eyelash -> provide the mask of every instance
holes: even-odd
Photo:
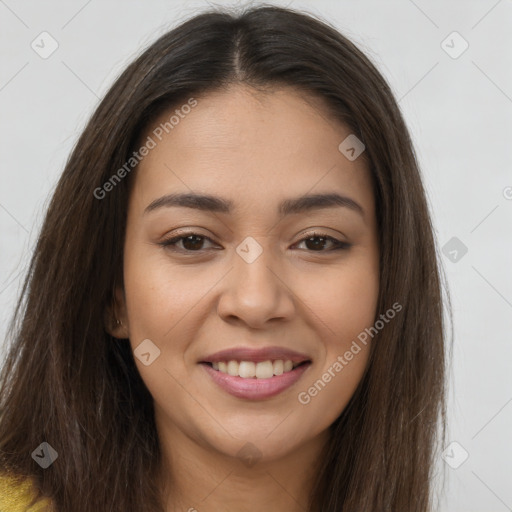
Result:
[[[161,246],[174,252],[189,253],[189,254],[196,253],[202,253],[208,249],[191,250],[176,248],[177,243],[182,240],[191,236],[195,236],[208,241],[213,242],[209,237],[194,232],[190,232],[164,240],[158,244]],[[346,250],[350,248],[351,244],[339,240],[324,233],[314,232],[308,234],[296,243],[300,243],[308,240],[311,238],[323,238],[334,244],[336,246],[329,250],[321,250],[317,251],[311,250],[307,250],[307,252],[316,253],[322,253],[340,250]]]

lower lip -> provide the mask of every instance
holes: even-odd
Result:
[[[214,381],[218,385],[226,392],[236,397],[245,399],[258,400],[269,398],[279,394],[289,388],[298,381],[304,372],[312,365],[308,362],[280,375],[265,379],[245,378],[230,375],[213,369],[209,364],[201,363],[201,365]]]

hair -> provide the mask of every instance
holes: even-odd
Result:
[[[389,86],[366,55],[332,26],[311,14],[264,4],[237,12],[215,9],[199,13],[157,39],[121,73],[94,112],[73,149],[50,202],[8,331],[10,341],[0,380],[0,470],[32,479],[40,496],[50,496],[57,510],[163,511],[154,477],[161,460],[152,399],[138,372],[128,341],[114,339],[104,328],[111,315],[114,286],[122,280],[123,248],[130,183],[135,170],[100,200],[93,193],[127,162],[151,123],[161,114],[184,101],[239,84],[261,90],[291,87],[309,97],[323,98],[326,109],[364,143],[375,195],[381,268],[377,316],[397,301],[403,309],[375,338],[364,375],[346,408],[332,425],[307,510],[317,512],[405,510],[419,512],[432,510],[435,453],[445,434],[446,358],[441,269],[425,192],[410,136]],[[47,469],[40,468],[30,456],[43,440],[58,451],[58,459]]]

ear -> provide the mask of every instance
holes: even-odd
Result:
[[[105,329],[112,336],[119,339],[125,339],[129,338],[129,330],[126,309],[126,302],[124,294],[124,290],[122,286],[115,286],[113,296],[112,303],[106,308],[104,321]]]

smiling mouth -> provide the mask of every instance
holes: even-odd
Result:
[[[268,360],[259,362],[247,361],[240,361],[234,360],[214,362],[205,362],[201,363],[209,366],[220,373],[226,374],[235,377],[240,377],[244,379],[268,379],[282,375],[293,371],[298,367],[312,363],[308,360],[300,362],[293,362],[290,360],[277,359],[279,360]]]

